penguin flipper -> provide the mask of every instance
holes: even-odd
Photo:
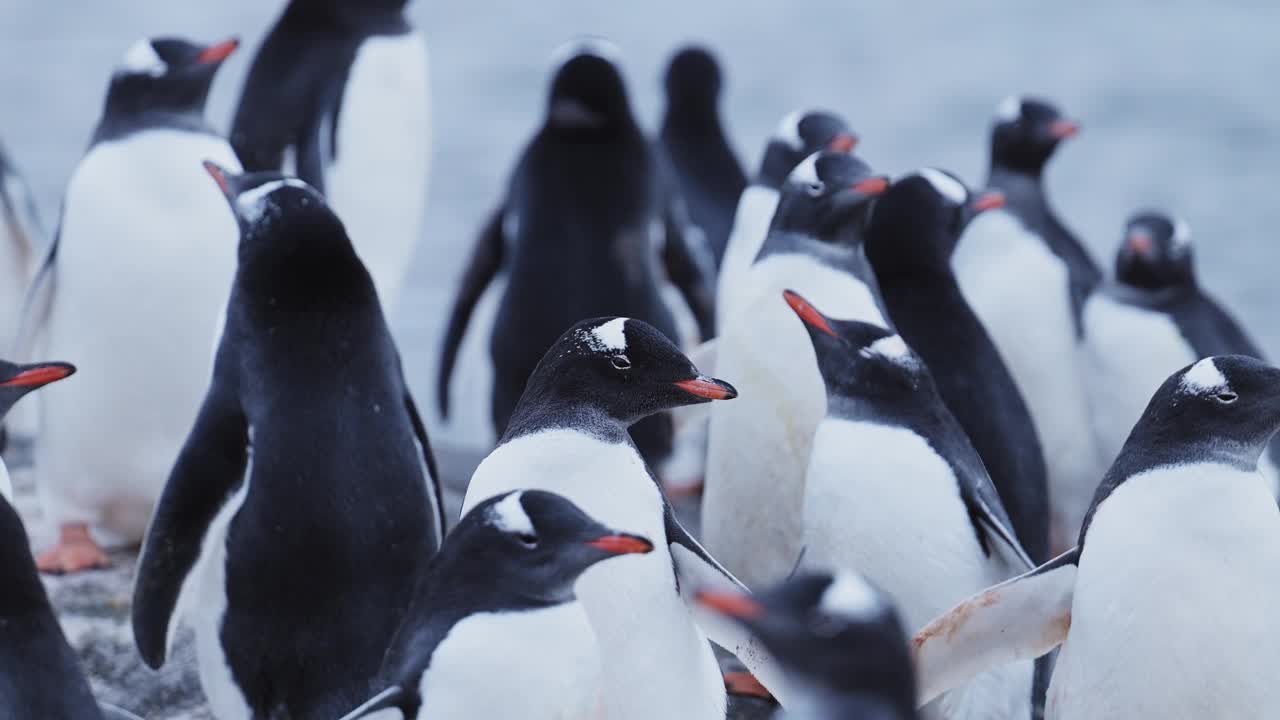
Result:
[[[408,706],[416,700],[416,694],[399,686],[392,686],[379,693],[340,719],[341,720],[357,720],[368,717],[375,713],[385,710],[399,710],[403,720],[410,720],[412,711]]]
[[[443,344],[437,387],[437,401],[441,416],[447,418],[449,413],[449,382],[459,349],[475,306],[502,264],[505,245],[503,229],[505,213],[504,207],[498,207],[477,238],[452,309]]]
[[[929,623],[914,636],[912,645],[917,673],[917,703],[921,706],[983,672],[1015,661],[1040,657],[1064,641],[1070,626],[1073,594],[1079,559],[1079,548],[1074,548],[1043,566],[984,591],[964,601]]]
[[[434,536],[435,548],[439,548],[443,543],[447,528],[445,505],[443,494],[443,480],[440,475],[423,421],[412,397],[406,389],[405,396],[405,406],[429,476],[428,480],[431,485],[429,489],[434,503],[435,529]]]
[[[140,717],[126,710],[106,703],[99,703],[99,707],[102,715],[103,720],[143,720]]]
[[[135,642],[142,657],[151,668],[157,669],[164,663],[177,617],[178,603],[184,583],[199,557],[210,524],[221,508],[243,482],[248,461],[249,428],[236,394],[218,374],[215,365],[215,376],[193,428],[181,451],[154,512],[139,559],[133,597],[132,620]]]
[[[715,337],[715,308],[713,280],[715,276],[714,253],[704,233],[688,216],[687,211],[679,197],[669,197],[663,219],[665,234],[662,256],[663,263],[669,278],[684,298],[697,322],[701,337],[704,341]]]

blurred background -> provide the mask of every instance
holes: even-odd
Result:
[[[434,144],[426,228],[395,325],[419,406],[433,408],[436,347],[459,273],[478,226],[498,201],[517,154],[541,120],[552,53],[562,42],[584,33],[603,35],[619,44],[635,110],[643,125],[656,130],[661,114],[661,76],[671,51],[688,40],[706,43],[718,53],[728,75],[722,111],[727,130],[749,175],[757,164],[764,139],[783,114],[799,106],[824,106],[844,114],[862,138],[858,151],[879,171],[896,174],[925,164],[948,168],[979,185],[986,173],[988,124],[997,103],[1008,93],[1043,95],[1083,123],[1084,132],[1062,148],[1047,173],[1051,201],[1107,269],[1126,217],[1136,207],[1166,208],[1190,221],[1203,283],[1233,310],[1273,357],[1280,357],[1280,326],[1271,320],[1280,292],[1273,281],[1280,206],[1273,197],[1280,178],[1280,106],[1274,78],[1280,73],[1280,4],[1261,2],[1111,2],[1033,3],[1005,0],[959,4],[735,0],[648,0],[638,3],[411,0],[410,15],[430,43]],[[96,122],[109,75],[127,47],[142,36],[174,34],[209,42],[236,34],[245,42],[217,78],[208,115],[214,127],[226,131],[247,65],[283,3],[258,0],[62,0],[56,3],[4,0],[0,20],[0,138],[33,185],[47,226],[55,226],[64,185]],[[436,423],[432,436],[445,445],[465,440]]]

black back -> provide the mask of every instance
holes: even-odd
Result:
[[[1083,302],[1102,279],[1101,270],[1074,234],[1066,228],[1049,205],[1043,184],[1043,170],[1061,141],[1074,135],[1079,126],[1064,118],[1055,106],[1042,100],[1010,98],[1004,101],[991,130],[991,163],[988,186],[1005,193],[1007,210],[1019,218],[1024,225],[1043,239],[1049,249],[1065,263],[1069,274],[1071,295],[1078,331]]]
[[[877,277],[890,320],[931,371],[941,395],[983,460],[1025,550],[1037,564],[1044,561],[1048,552],[1046,470],[1041,447],[1024,400],[989,335],[963,297],[950,266],[950,258],[960,233],[972,216],[977,201],[955,177],[930,168],[897,181],[877,202],[866,233],[866,251]]]
[[[667,105],[659,136],[662,147],[670,159],[678,185],[692,219],[705,233],[718,267],[731,231],[738,199],[746,185],[745,174],[726,137],[719,114],[718,103],[722,88],[722,75],[715,56],[705,48],[693,46],[680,50],[671,60],[665,79]]]
[[[324,168],[340,154],[335,138],[348,75],[360,45],[371,36],[404,34],[411,29],[402,11],[408,0],[291,0],[259,49],[248,74],[233,121],[230,141],[246,171],[281,171],[287,148],[296,149],[297,175],[322,192],[324,188]]]

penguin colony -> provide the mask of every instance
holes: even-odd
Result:
[[[390,326],[422,219],[430,141],[426,41],[404,18],[404,1],[293,0],[257,51],[227,138],[204,118],[209,87],[238,43],[149,37],[126,49],[110,80],[98,128],[68,183],[59,223],[47,239],[12,158],[0,151],[0,226],[9,360],[0,361],[0,418],[37,387],[34,480],[57,539],[33,554],[6,468],[0,463],[0,719],[119,720],[134,716],[96,701],[38,575],[90,571],[113,562],[108,549],[141,545],[130,613],[137,653],[152,668],[166,664],[180,628],[193,630],[201,689],[218,720],[554,720],[723,720],[746,694],[791,720],[1274,718],[1280,608],[1280,378],[1234,318],[1197,283],[1188,224],[1159,210],[1136,211],[1123,230],[1112,274],[1104,273],[1048,202],[1044,166],[1081,127],[1044,99],[1008,97],[994,109],[986,186],[928,166],[891,179],[853,154],[860,139],[837,112],[806,107],[784,115],[749,178],[733,152],[717,106],[726,81],[714,54],[698,46],[676,52],[664,77],[668,110],[652,139],[632,112],[617,49],[598,39],[568,45],[554,71],[542,119],[474,244],[440,345],[439,414],[449,416],[454,367],[480,297],[492,284],[502,296],[486,338],[493,384],[485,408],[498,441],[469,478],[459,518],[447,516],[441,475]],[[680,522],[669,496],[701,494],[701,541]],[[734,656],[746,670],[724,674],[714,647]]]

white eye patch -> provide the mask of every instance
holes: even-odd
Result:
[[[627,318],[620,317],[609,321],[583,333],[583,339],[590,348],[597,352],[625,352],[627,345],[625,335],[625,325]]]
[[[145,74],[153,76],[161,76],[167,72],[169,66],[159,57],[149,39],[144,39],[136,42],[127,50],[120,67],[124,71],[131,73]]]
[[[1021,116],[1022,101],[1020,97],[1012,95],[1003,99],[996,109],[996,118],[1001,121],[1006,122],[1010,122],[1018,120]]]
[[[1183,248],[1190,244],[1191,238],[1191,233],[1189,225],[1183,219],[1177,219],[1174,223],[1172,239],[1173,245],[1178,248]]]
[[[816,168],[816,163],[819,153],[814,153],[807,157],[798,165],[793,169],[789,176],[791,182],[802,184],[817,184],[821,183]]]
[[[251,224],[257,221],[265,214],[268,207],[268,196],[274,191],[284,187],[306,188],[310,186],[298,179],[287,178],[281,180],[271,181],[241,193],[236,199],[236,204],[241,214]]]
[[[853,573],[844,572],[835,576],[832,583],[823,594],[819,603],[819,609],[830,615],[858,618],[866,617],[875,614],[880,606],[880,600],[874,589],[860,576]]]
[[[1181,380],[1180,385],[1184,390],[1194,393],[1201,393],[1221,388],[1226,389],[1228,385],[1226,378],[1216,366],[1212,358],[1204,358],[1188,369]]]
[[[774,133],[774,138],[786,144],[797,151],[802,149],[804,144],[799,129],[799,123],[808,114],[809,110],[798,109],[787,114],[780,122]]]
[[[923,168],[917,172],[922,177],[929,181],[937,193],[955,205],[963,205],[967,199],[968,193],[964,185],[948,174],[933,168]]]
[[[491,506],[488,519],[492,525],[501,531],[506,533],[531,535],[535,534],[535,529],[531,520],[525,511],[521,503],[522,491],[516,491]]]

